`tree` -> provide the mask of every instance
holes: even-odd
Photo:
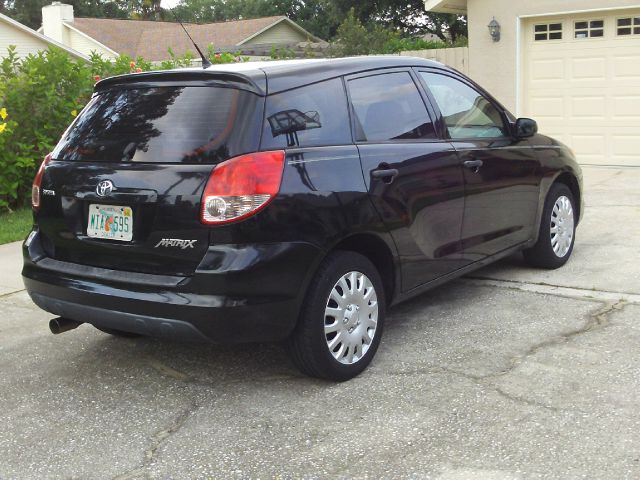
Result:
[[[441,40],[445,41],[449,39],[453,41],[462,36],[467,36],[467,30],[466,17],[458,15],[426,12],[424,8],[424,0],[416,0],[407,1],[399,0],[374,0],[370,2],[363,2],[356,0],[337,0],[343,9],[353,8],[355,14],[360,21],[371,28],[375,26],[380,26],[394,30],[406,35],[414,36],[429,33],[437,35]]]
[[[74,15],[80,17],[109,18],[127,18],[129,6],[127,0],[67,0],[64,2],[73,5],[74,9]],[[0,0],[0,12],[34,29],[38,29],[42,23],[42,7],[51,3],[51,0]]]

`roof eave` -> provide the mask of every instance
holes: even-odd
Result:
[[[107,51],[116,57],[120,55],[119,53],[107,46],[97,40],[68,22],[63,22],[64,25],[71,30],[74,31],[91,42],[95,43],[97,45],[101,48]]]
[[[439,13],[448,13],[462,15],[467,15],[467,0],[425,0],[425,9],[432,12]]]
[[[0,20],[13,26],[24,32],[45,42],[52,46],[56,47],[65,51],[71,55],[82,60],[89,61],[89,57],[63,44],[36,31],[5,15],[0,13]]]
[[[310,39],[317,42],[324,42],[323,40],[315,36],[293,21],[287,17],[283,17],[279,19],[268,25],[236,44],[237,46],[241,46],[247,43],[252,39],[267,31],[280,23],[285,22],[289,24],[293,28],[309,38]]]

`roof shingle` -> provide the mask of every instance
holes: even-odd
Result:
[[[150,61],[157,61],[169,59],[168,49],[171,48],[176,55],[181,56],[188,51],[196,53],[191,43],[178,23],[134,20],[86,18],[77,18],[68,24],[111,49],[120,54],[126,54],[134,58],[140,56]],[[204,50],[209,44],[213,44],[216,48],[227,48],[235,46],[247,38],[285,18],[281,16],[274,16],[254,19],[205,24],[184,24],[188,31],[198,45]]]

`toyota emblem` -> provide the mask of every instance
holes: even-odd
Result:
[[[109,180],[104,180],[99,183],[96,188],[96,192],[98,196],[104,197],[108,195],[114,190],[114,186],[112,182]]]

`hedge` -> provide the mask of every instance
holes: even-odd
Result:
[[[53,47],[21,59],[17,56],[16,49],[12,45],[0,64],[0,210],[11,210],[24,206],[29,202],[32,180],[39,165],[45,155],[51,151],[64,131],[82,109],[91,96],[95,82],[101,78],[124,73],[132,73],[157,69],[169,69],[191,65],[193,55],[189,53],[179,58],[170,51],[170,59],[157,65],[140,58],[136,59],[123,55],[114,60],[108,60],[96,54],[92,55],[89,62],[73,58],[63,50]],[[230,63],[243,60],[232,54],[214,54],[211,45],[209,49],[213,63]]]

